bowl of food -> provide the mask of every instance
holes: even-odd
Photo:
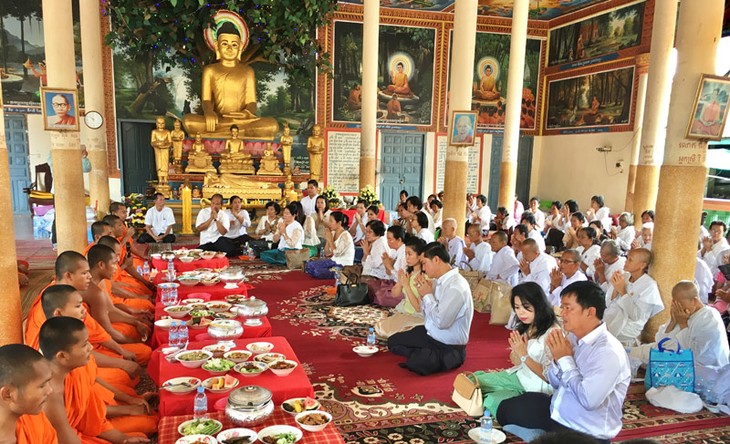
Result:
[[[294,398],[288,399],[282,403],[281,408],[284,411],[292,415],[296,415],[303,412],[310,411],[318,410],[321,405],[318,401],[312,398],[306,397],[308,398]]]
[[[215,255],[215,257],[221,259],[226,257],[226,253],[224,252],[217,252]]]
[[[299,429],[295,427],[286,425],[273,425],[275,426],[270,426],[263,429],[258,433],[258,439],[266,444],[294,444],[303,438],[303,432]]]
[[[252,354],[251,352],[242,350],[232,350],[224,353],[223,358],[227,359],[236,363],[244,362],[248,360]]]
[[[154,322],[154,325],[159,328],[163,330],[169,330],[173,321],[173,319],[167,318],[163,318]]]
[[[378,348],[375,346],[359,345],[361,346],[357,346],[353,347],[353,351],[357,354],[362,357],[369,357],[373,355],[378,352]]]
[[[247,295],[235,294],[233,295],[229,295],[225,297],[225,300],[229,303],[235,305],[247,299]]]
[[[213,339],[222,340],[231,340],[240,338],[243,334],[244,329],[239,321],[231,319],[218,319],[211,322],[208,328],[208,333]]]
[[[210,311],[206,309],[197,309],[193,308],[189,313],[190,318],[199,318],[208,317],[208,318],[212,317],[213,313]]]
[[[214,319],[232,319],[236,318],[237,314],[230,312],[221,312],[217,313],[213,314]]]
[[[203,279],[201,281],[202,284],[206,286],[213,286],[217,285],[220,281],[220,279],[216,277],[215,278],[211,278]]]
[[[248,385],[234,390],[228,395],[227,399],[221,398],[225,402],[224,409],[226,417],[232,423],[240,427],[249,427],[256,426],[263,423],[272,415],[274,408],[271,391],[263,387],[252,385]],[[220,403],[220,401],[214,405],[217,410]]]
[[[222,423],[219,421],[211,419],[200,418],[186,421],[182,423],[178,426],[178,431],[182,436],[199,435],[214,435],[222,430]]]
[[[174,444],[219,444],[219,441],[215,438],[211,436],[205,435],[190,435],[188,436],[184,436],[178,439]]]
[[[233,369],[233,370],[239,373],[244,376],[249,377],[256,376],[264,372],[268,369],[268,364],[261,362],[250,361],[247,361],[236,364]]]
[[[169,306],[164,308],[164,311],[169,314],[172,318],[180,319],[186,316],[191,310],[188,306],[182,305],[175,305]]]
[[[262,353],[254,357],[254,361],[262,362],[268,365],[276,361],[286,360],[286,356],[280,353]]]
[[[180,276],[182,277],[178,278],[179,283],[185,286],[194,286],[200,283],[200,279],[198,277],[188,276]]]
[[[189,368],[198,368],[202,366],[208,359],[212,358],[212,353],[207,351],[201,350],[185,350],[180,352],[175,355],[175,359],[179,361],[184,367]]]
[[[250,351],[255,354],[268,353],[273,349],[274,345],[268,342],[254,342],[247,345],[246,348]]]
[[[191,255],[182,255],[178,257],[179,260],[184,263],[189,263],[196,259],[195,258],[195,257]]]
[[[187,326],[191,329],[199,330],[208,328],[208,327],[212,321],[212,319],[204,317],[194,317],[187,321]]]
[[[238,316],[245,320],[244,325],[253,326],[258,326],[263,324],[260,318],[268,314],[268,308],[266,302],[253,296],[237,304],[236,305]]]
[[[200,298],[186,298],[181,301],[181,305],[185,305],[202,304],[206,301]]]
[[[214,376],[203,381],[202,386],[207,390],[214,393],[224,393],[231,390],[239,385],[239,381],[236,377],[229,375],[225,375],[221,376]]]
[[[291,374],[298,365],[297,361],[289,360],[278,360],[269,364],[269,368],[275,375],[283,377]]]
[[[215,257],[217,253],[212,251],[205,251],[201,253],[200,254],[200,258],[205,260],[209,260],[214,258]]]
[[[201,385],[200,379],[191,377],[178,377],[174,378],[165,381],[160,388],[177,395],[182,395],[190,393],[198,389],[196,388]]]
[[[225,344],[213,344],[202,347],[203,350],[213,353],[213,358],[220,358],[224,357],[224,354],[229,351],[231,347]]]
[[[199,311],[203,310],[207,311],[208,308],[206,303],[205,302],[201,302],[199,303],[195,303],[187,304],[187,305],[191,310],[192,311]]]
[[[227,359],[221,358],[211,358],[204,363],[201,367],[203,369],[214,375],[224,375],[237,364]]]
[[[248,444],[257,441],[257,433],[253,430],[245,428],[234,428],[221,431],[216,438],[220,444]]]
[[[213,312],[214,313],[225,312],[229,311],[232,306],[229,303],[221,301],[212,301],[205,304],[207,305],[207,309]]]
[[[303,412],[294,416],[298,426],[307,431],[312,432],[321,432],[332,420],[332,415],[327,412],[319,410]]]

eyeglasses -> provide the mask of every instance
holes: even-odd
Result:
[[[52,102],[52,106],[55,107],[67,107],[69,106],[68,103],[62,102]]]
[[[578,261],[573,260],[559,259],[558,258],[558,262],[566,264],[577,263]]]

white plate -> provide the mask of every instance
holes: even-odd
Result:
[[[295,443],[302,439],[303,433],[299,428],[291,426],[285,425],[273,425],[275,426],[270,426],[263,429],[258,433],[258,439],[262,441],[264,437],[281,434],[282,433],[293,433],[296,437]]]
[[[253,360],[257,362],[263,362],[267,364],[280,360],[286,360],[286,356],[280,353],[263,353],[255,356]]]
[[[220,432],[215,438],[220,442],[226,439],[237,437],[247,437],[251,438],[251,443],[257,441],[258,437],[257,433],[253,430],[245,428],[233,428]]]
[[[160,319],[156,321],[155,321],[154,325],[159,328],[166,331],[169,330],[174,319],[164,318],[165,319]]]
[[[184,428],[198,420],[194,419],[190,419],[192,420],[185,421],[178,426],[178,433],[183,436],[187,436],[183,433]],[[204,436],[214,436],[221,431],[223,427],[221,422],[213,419],[206,419],[211,421],[217,425],[217,431],[213,432],[208,435],[203,435]],[[201,435],[203,434],[195,434],[197,435]]]
[[[373,355],[378,352],[378,348],[376,346],[372,346],[360,345],[361,346],[357,346],[353,347],[353,351],[357,354],[362,357],[369,357]]]
[[[200,379],[191,377],[178,377],[167,380],[163,383],[161,388],[166,390],[174,394],[179,395],[183,395],[195,391],[197,387],[201,385]],[[187,383],[191,386],[189,387],[178,385],[183,383]]]
[[[191,435],[187,436],[183,436],[174,443],[176,444],[183,444],[198,443],[202,442],[208,444],[218,444],[218,441],[214,437],[206,435]]]
[[[506,436],[501,430],[493,429],[492,432],[492,442],[496,444],[504,442],[506,440]],[[480,442],[479,439],[480,439],[481,431],[480,427],[475,427],[477,428],[470,429],[468,433],[469,438],[470,438],[476,442]]]
[[[250,351],[255,354],[267,353],[271,351],[274,347],[272,343],[266,342],[256,342],[247,344],[246,348]]]

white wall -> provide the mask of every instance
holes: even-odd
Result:
[[[591,195],[604,194],[606,206],[610,208],[612,213],[622,212],[625,202],[633,132],[624,133],[603,133],[536,137],[535,147],[538,154],[533,157],[531,195],[536,194],[542,199],[565,201],[570,198],[575,199],[583,210],[589,207]],[[612,152],[600,153],[595,149],[600,146],[612,146]],[[618,168],[614,165],[621,160],[624,168]]]

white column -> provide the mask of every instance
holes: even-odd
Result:
[[[517,158],[519,146],[521,104],[527,36],[527,29],[529,6],[529,0],[514,0],[510,47],[510,56],[509,60],[504,135],[501,169],[499,199],[499,205],[507,208],[510,212],[514,205],[516,185]]]
[[[361,141],[359,183],[360,189],[370,184],[376,191],[378,185],[375,180],[375,169],[376,161],[375,157],[377,132],[377,79],[379,36],[379,18],[380,0],[364,0],[363,39],[362,88],[361,101]]]
[[[636,177],[636,173],[640,149],[640,145],[642,133],[642,123],[644,118],[647,84],[648,62],[648,53],[637,56],[636,68],[638,77],[638,87],[636,99],[634,122],[634,136],[632,140],[631,156],[630,160],[628,178],[627,188],[624,211],[633,212],[634,208],[634,204]]]

